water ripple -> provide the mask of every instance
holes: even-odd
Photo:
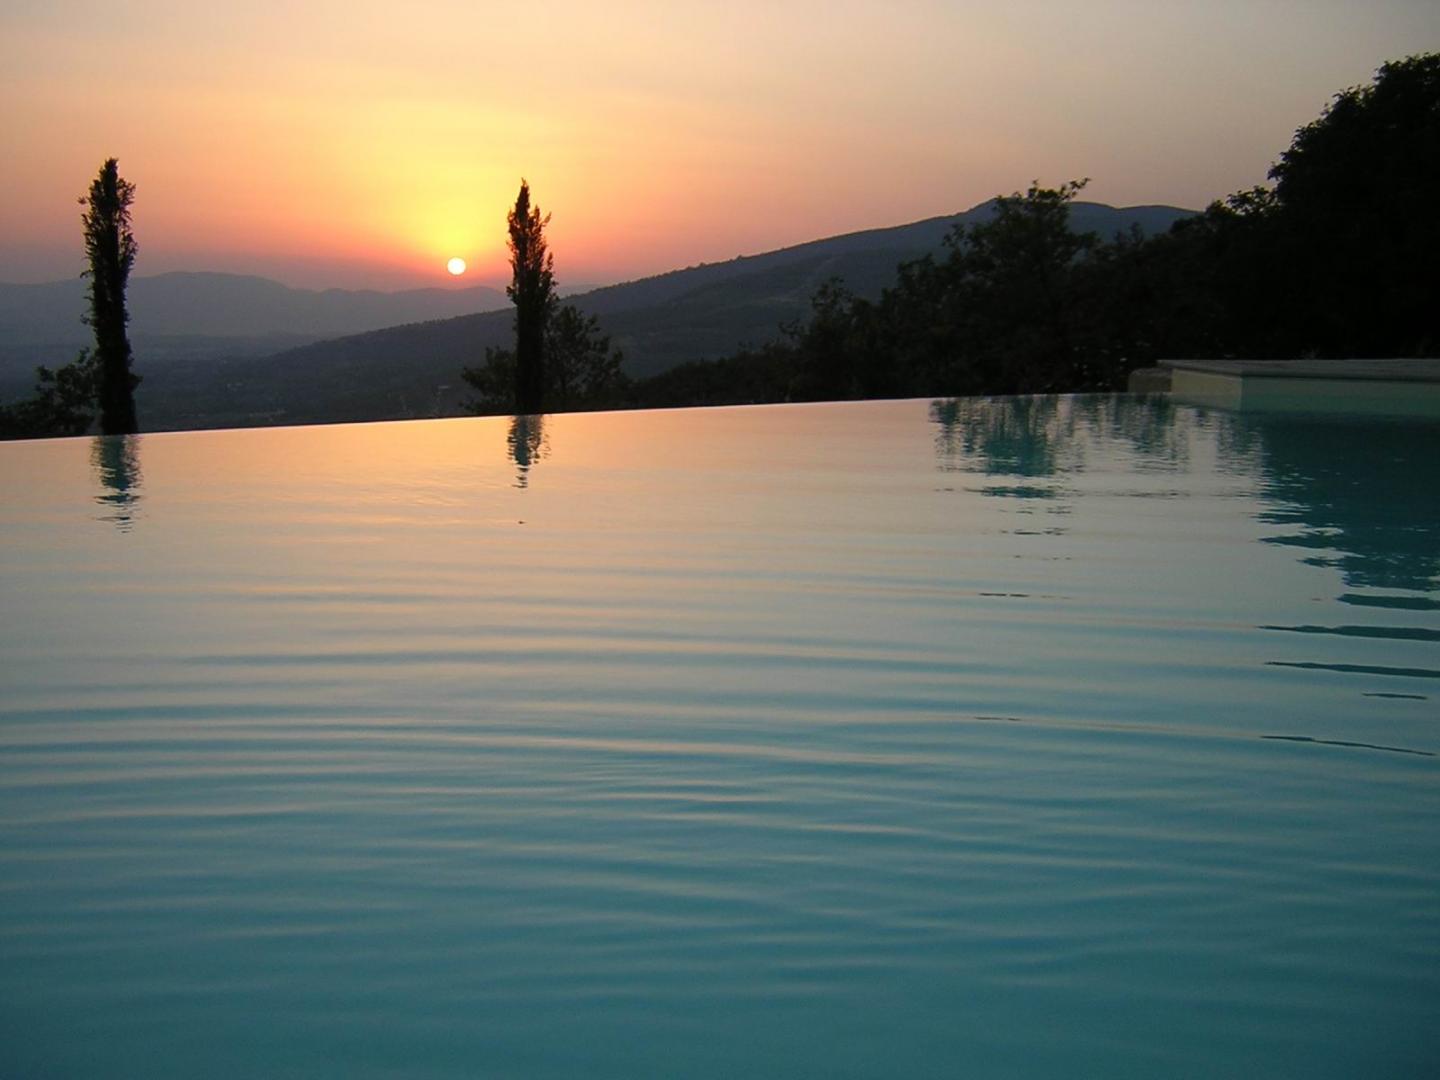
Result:
[[[0,1076],[407,1078],[494,1077],[1432,1075],[1440,985],[1440,740],[1428,694],[1389,692],[1396,678],[1436,679],[1433,496],[1404,478],[1433,475],[1430,435],[1189,410],[1119,397],[857,404],[545,418],[545,455],[528,457],[521,488],[507,419],[143,437],[125,467],[140,513],[97,522],[95,499],[122,483],[85,442],[0,448],[24,466],[0,470],[6,570],[0,577]],[[1375,444],[1391,484],[1371,500],[1349,471]]]

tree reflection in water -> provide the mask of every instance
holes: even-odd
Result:
[[[1274,507],[1261,516],[1265,522],[1293,528],[1266,541],[1308,550],[1305,562],[1338,568],[1348,587],[1427,592],[1440,587],[1440,486],[1434,478],[1435,461],[1440,460],[1440,423],[1404,419],[1333,419],[1272,417],[1256,426],[1256,441],[1263,470],[1263,495]]]
[[[91,463],[102,489],[94,498],[104,510],[99,519],[113,523],[119,531],[130,531],[141,499],[140,491],[142,478],[139,462],[140,435],[95,436],[91,449]]]
[[[1024,485],[984,488],[990,494],[1055,495],[1034,482],[1085,470],[1087,454],[1126,448],[1140,469],[1187,471],[1193,448],[1208,440],[1221,471],[1256,479],[1264,504],[1259,521],[1293,527],[1264,541],[1304,549],[1306,563],[1338,568],[1347,587],[1429,592],[1440,585],[1440,489],[1433,479],[1433,463],[1440,458],[1440,423],[1424,420],[1320,414],[1230,412],[1175,405],[1163,396],[1096,395],[953,399],[931,403],[938,468],[1026,480]]]
[[[942,469],[949,471],[972,471],[977,463],[986,475],[1013,476],[1032,478],[1052,476],[1075,467],[1076,444],[1073,399],[1050,395],[1025,397],[965,398],[933,402],[930,416],[940,426],[935,440]]]
[[[514,486],[523,489],[528,487],[529,473],[534,464],[546,456],[549,450],[548,441],[544,429],[544,417],[540,415],[517,415],[512,418],[507,438],[508,453],[517,466],[517,474]]]

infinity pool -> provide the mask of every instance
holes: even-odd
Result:
[[[1108,396],[815,405],[150,435],[0,445],[0,1078],[1433,1077],[1440,1065],[1440,426],[1409,421],[1230,414]]]

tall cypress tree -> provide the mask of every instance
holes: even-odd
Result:
[[[508,217],[509,241],[513,277],[506,293],[515,305],[516,350],[515,355],[515,410],[517,414],[536,414],[544,411],[545,385],[545,343],[546,329],[554,303],[553,256],[548,253],[544,232],[550,218],[531,206],[528,184],[523,179],[515,205]]]
[[[134,185],[119,178],[116,158],[108,159],[91,185],[89,194],[79,201],[87,208],[82,216],[90,286],[90,311],[87,320],[95,332],[102,434],[128,434],[138,432],[133,390],[140,380],[131,373],[132,352],[126,329],[128,318],[125,302],[125,290],[138,248],[131,229],[129,208],[134,196]]]

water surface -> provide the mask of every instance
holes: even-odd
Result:
[[[1413,421],[1224,414],[1126,398],[1041,398],[796,406],[173,434],[0,445],[0,1077],[999,1077],[1428,1076],[1440,1066],[1440,640],[1440,429]]]

